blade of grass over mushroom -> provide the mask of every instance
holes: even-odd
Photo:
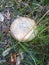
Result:
[[[38,25],[48,13],[49,11],[49,9],[39,20],[37,24]]]

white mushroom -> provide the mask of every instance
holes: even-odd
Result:
[[[19,41],[22,42],[30,41],[30,40],[34,39],[34,38],[37,34],[37,29],[35,28],[37,28],[36,24],[34,20],[26,17],[20,17],[16,19],[15,19],[11,25],[10,28],[11,33],[14,38]]]

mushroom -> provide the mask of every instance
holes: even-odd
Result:
[[[13,37],[17,40],[21,42],[25,42],[30,41],[36,37],[34,36],[36,36],[38,31],[37,30],[37,26],[34,20],[26,17],[19,17],[13,21],[10,27],[10,30]]]

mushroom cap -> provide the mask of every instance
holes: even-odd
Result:
[[[16,19],[12,22],[12,23],[10,27],[10,30],[13,37],[17,40],[21,42],[24,42],[29,41],[33,39],[34,39],[34,38],[37,34],[37,29],[35,28],[37,28],[36,24],[34,20],[26,17],[20,17]]]

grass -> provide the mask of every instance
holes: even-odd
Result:
[[[12,8],[10,10],[12,9],[13,10],[12,14],[12,18],[16,17],[16,15],[25,16],[29,17],[33,19],[36,18],[36,22],[38,26],[37,31],[38,29],[38,34],[32,41],[28,42],[26,42],[22,43],[17,41],[11,37],[11,34],[9,40],[11,41],[11,45],[8,47],[13,49],[9,51],[12,52],[12,50],[16,52],[17,54],[19,51],[20,50],[25,53],[23,54],[26,55],[23,61],[22,60],[23,65],[46,65],[48,60],[49,60],[49,16],[47,15],[49,12],[49,8],[46,12],[44,11],[43,13],[45,14],[42,14],[42,11],[40,8],[44,6],[42,5],[47,6],[49,6],[49,4],[48,0],[25,0],[24,2],[29,5],[27,5],[27,6],[22,4],[22,2],[19,2],[15,0],[9,0],[11,1],[5,0],[6,1],[2,0],[0,3],[1,6],[2,4],[2,7],[0,7],[0,11],[3,12],[6,8],[5,9],[6,3],[8,6],[9,4],[8,8]],[[1,30],[0,35],[0,43],[2,41],[3,42],[2,36],[3,38],[2,32]],[[0,57],[2,53],[3,52],[3,48],[0,48]],[[10,6],[9,3],[10,2],[13,2],[11,3],[10,4]],[[27,13],[25,12],[28,11]],[[13,7],[12,5],[13,3]],[[39,12],[39,16],[38,14]],[[8,59],[8,56],[7,57]]]

